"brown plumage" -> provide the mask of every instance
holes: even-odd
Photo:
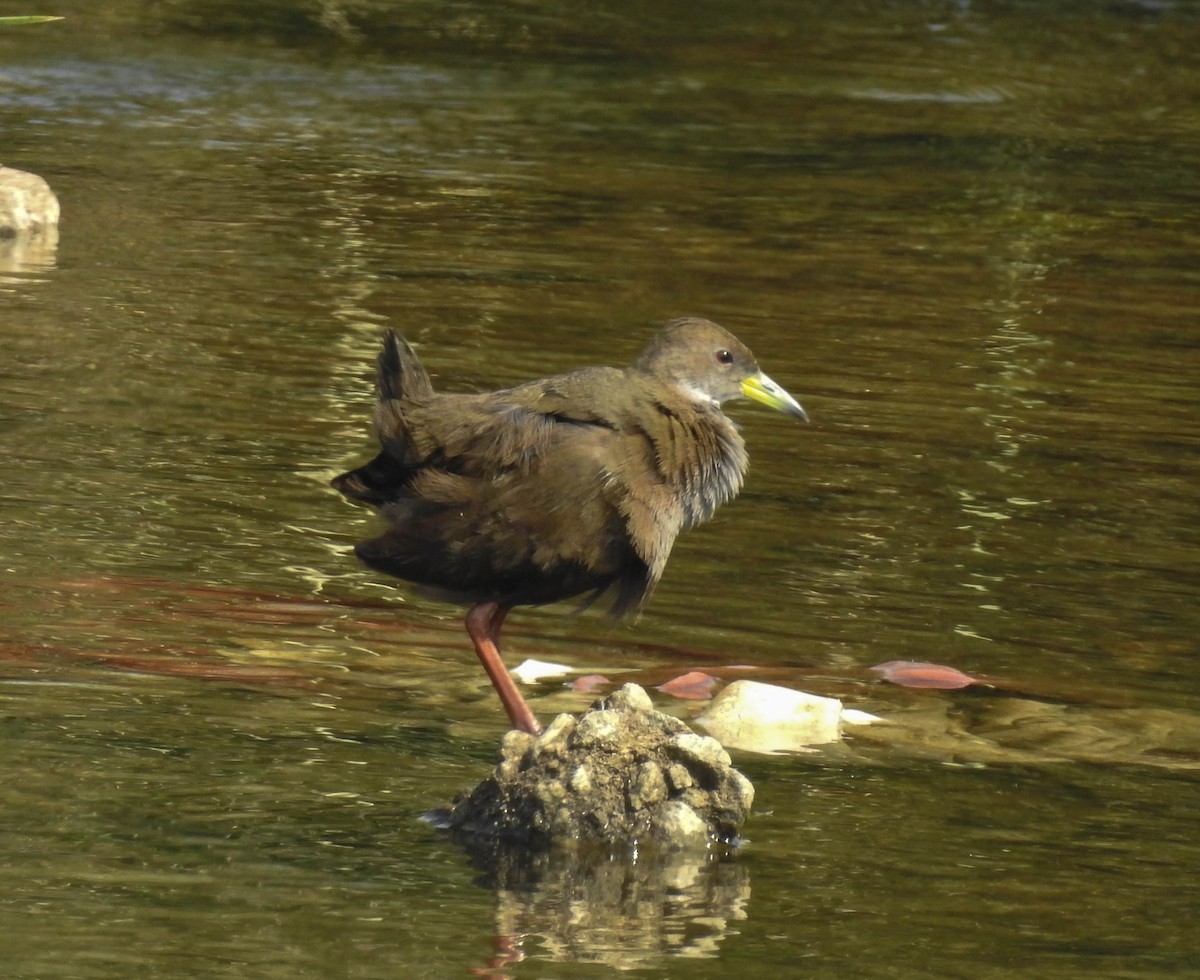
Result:
[[[413,583],[443,599],[471,604],[466,627],[515,727],[535,732],[540,728],[499,660],[499,629],[512,606],[611,593],[614,616],[638,609],[654,591],[678,532],[701,522],[739,491],[748,458],[739,430],[720,410],[720,402],[744,395],[803,418],[799,404],[760,372],[749,349],[716,323],[685,317],[663,326],[629,368],[591,367],[486,394],[438,394],[409,344],[389,331],[379,358],[375,423],[382,450],[370,463],[336,478],[332,484],[349,498],[375,506],[390,526],[383,534],[357,545],[356,554],[368,566]]]

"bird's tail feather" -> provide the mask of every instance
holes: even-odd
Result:
[[[415,352],[403,337],[389,329],[384,335],[382,349],[378,357],[377,394],[379,401],[422,399],[433,394],[432,382]]]

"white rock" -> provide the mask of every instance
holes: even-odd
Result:
[[[527,659],[510,671],[511,675],[517,680],[523,683],[535,683],[542,680],[565,676],[573,670],[569,666],[530,659]]]
[[[884,718],[856,709],[845,709],[844,707],[841,717],[843,724],[856,725],[869,725],[883,722]]]
[[[36,234],[57,226],[60,215],[59,202],[44,179],[36,175],[0,165],[0,238],[6,239],[27,234]]]
[[[842,703],[838,700],[753,681],[741,680],[732,683],[719,694],[697,722],[726,747],[759,752],[798,752],[809,746],[839,741],[841,737]]]

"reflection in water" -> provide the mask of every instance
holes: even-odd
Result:
[[[0,239],[0,286],[7,284],[16,286],[40,273],[50,272],[56,265],[59,236],[58,226],[53,226],[35,235],[20,235],[6,241]]]
[[[995,541],[996,522],[1006,522],[1048,501],[1035,499],[1045,493],[1045,482],[1025,472],[1028,462],[1018,459],[1025,445],[1035,439],[1027,418],[1045,404],[1038,391],[1050,341],[1035,332],[1031,321],[1042,313],[1049,302],[1044,281],[1050,269],[1046,256],[1054,254],[1054,238],[1044,217],[1055,205],[1039,188],[1039,170],[1047,165],[1032,140],[999,141],[995,152],[1004,158],[991,182],[977,189],[978,196],[988,198],[997,213],[991,230],[989,268],[994,274],[994,293],[983,306],[984,315],[996,322],[970,366],[983,376],[974,384],[982,402],[973,414],[990,433],[992,446],[981,453],[980,462],[988,468],[970,470],[979,483],[964,481],[952,489],[963,513],[961,529],[969,538],[968,549],[976,556],[994,556],[1004,551],[1003,541]],[[968,560],[960,589],[979,596],[976,614],[954,626],[956,635],[975,641],[990,641],[995,613],[1001,612],[1006,572]]]
[[[560,962],[598,963],[620,970],[653,967],[663,956],[716,957],[723,940],[732,933],[731,923],[744,920],[750,896],[749,872],[735,855],[721,848],[701,853],[634,851],[616,854],[600,848],[541,852],[511,849],[473,850],[472,862],[482,873],[480,884],[496,890],[496,934],[500,956],[511,963],[536,946],[538,957]]]

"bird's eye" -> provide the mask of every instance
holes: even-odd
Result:
[[[728,349],[721,349],[716,352],[715,356],[717,361],[722,364],[731,364],[734,359],[733,355]]]

